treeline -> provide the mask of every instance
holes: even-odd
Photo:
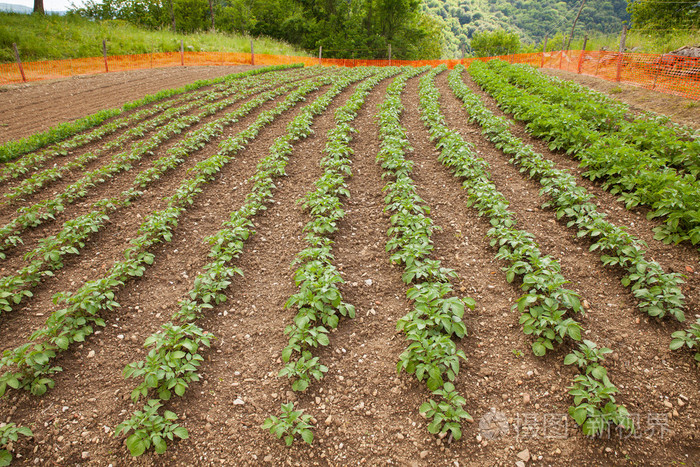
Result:
[[[516,34],[524,44],[536,44],[541,42],[546,34],[551,38],[554,33],[570,28],[582,0],[489,0],[488,2],[479,0],[424,0],[423,10],[437,19],[444,36],[444,46],[448,55],[457,56],[463,47],[468,54],[472,48],[471,41],[476,34],[500,29]],[[620,32],[624,21],[629,21],[630,17],[626,10],[627,0],[587,0],[582,11],[576,30],[577,34],[592,33],[608,34]]]
[[[180,33],[212,30],[258,36],[263,35],[283,40],[309,50],[316,50],[322,45],[325,57],[385,58],[390,44],[393,57],[402,59],[439,58],[442,54],[442,35],[439,24],[421,9],[421,0],[86,0],[83,7],[73,9],[73,14],[99,20],[118,19],[152,29],[170,28]]]

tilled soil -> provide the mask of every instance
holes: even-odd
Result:
[[[521,228],[533,233],[543,252],[559,260],[572,288],[585,299],[589,310],[581,319],[587,337],[614,350],[606,365],[620,392],[617,401],[639,416],[639,433],[633,437],[611,431],[609,439],[587,439],[567,414],[571,399],[566,390],[577,372],[562,363],[572,344],[566,343],[543,357],[534,357],[512,306],[521,294],[517,280],[509,285],[486,235],[491,223],[469,207],[463,185],[437,159],[438,153],[419,117],[418,78],[410,79],[402,98],[405,108],[401,119],[414,150],[406,156],[414,161],[413,180],[439,230],[433,237],[435,258],[456,271],[455,292],[476,299],[476,308],[465,313],[468,335],[457,344],[466,355],[455,384],[475,422],[463,424],[463,438],[456,442],[431,435],[417,409],[431,394],[413,375],[396,374],[396,362],[408,343],[395,324],[411,307],[399,266],[391,264],[385,248],[390,222],[384,207],[382,169],[375,160],[380,144],[376,113],[390,79],[374,88],[353,123],[353,171],[344,205],[346,215],[334,237],[334,260],[345,281],[340,288],[344,301],[356,305],[356,319],[343,319],[330,336],[330,346],[313,351],[329,369],[325,378],[300,394],[292,392],[288,379],[275,377],[283,365],[280,356],[288,340],[283,331],[295,314],[283,304],[296,290],[291,262],[305,245],[303,228],[309,218],[297,201],[315,186],[327,132],[335,125],[333,115],[356,88],[350,85],[313,124],[314,134],[296,144],[283,178],[277,180],[273,204],[254,219],[256,232],[234,264],[244,272],[226,290],[227,301],[211,310],[198,324],[218,337],[204,354],[201,377],[185,394],[166,403],[190,432],[189,439],[172,443],[163,456],[150,452],[134,460],[113,429],[136,409],[129,396],[136,382],[122,378],[123,366],[144,357],[143,341],[169,319],[207,261],[208,245],[204,242],[243,201],[256,164],[304,103],[276,118],[210,183],[181,217],[171,242],[152,249],[156,259],[141,279],[130,281],[115,297],[122,307],[104,315],[108,326],[55,360],[64,370],[55,376],[56,387],[40,398],[13,391],[0,400],[0,419],[31,427],[36,437],[16,442],[17,464],[60,465],[284,465],[513,465],[519,461],[534,465],[667,464],[700,462],[697,425],[700,421],[700,373],[689,352],[671,352],[668,347],[670,333],[683,327],[670,321],[651,320],[637,311],[633,295],[620,284],[621,271],[604,267],[588,243],[542,206],[538,185],[507,162],[509,158],[487,141],[449,90],[445,72],[436,79],[448,125],[458,131],[490,165],[493,180],[509,201]],[[4,350],[18,345],[57,308],[50,299],[59,290],[72,290],[103,273],[115,261],[146,215],[159,207],[195,163],[216,152],[214,140],[157,183],[136,204],[113,215],[109,228],[94,236],[79,255],[66,260],[66,266],[34,290],[35,298],[0,319]],[[697,248],[665,245],[653,240],[654,221],[647,221],[643,211],[627,211],[599,187],[581,178],[574,162],[529,139],[519,123],[512,130],[560,166],[571,170],[595,196],[600,210],[650,244],[648,253],[668,271],[684,272],[689,320],[700,306]],[[297,441],[290,449],[259,426],[289,400],[316,418],[314,446]],[[68,209],[58,222],[84,212],[92,201],[126,187],[133,177],[130,172],[94,189],[84,202]],[[247,127],[259,113],[281,101],[282,95],[226,130],[227,137]],[[32,244],[57,230],[57,222],[32,231]],[[495,112],[497,106],[465,76],[465,80]],[[20,248],[0,266],[21,265]],[[322,88],[306,97],[308,103],[327,89]]]
[[[204,66],[160,68],[156,69],[113,72],[96,75],[81,75],[44,82],[0,86],[0,143],[24,137],[46,130],[60,123],[77,119],[103,110],[121,106],[128,102],[139,99],[164,89],[177,88],[200,79],[210,79],[254,68],[246,65],[208,67]]]

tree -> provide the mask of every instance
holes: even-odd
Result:
[[[498,29],[491,32],[480,32],[473,34],[471,42],[471,47],[476,57],[481,57],[502,55],[518,53],[521,47],[519,36],[514,33],[509,33],[502,29]]]
[[[35,14],[44,15],[45,13],[44,7],[43,0],[34,0],[34,6],[33,13]]]
[[[636,27],[647,29],[692,28],[700,28],[700,2],[680,2],[677,0],[629,0],[627,10],[631,15],[632,24]]]

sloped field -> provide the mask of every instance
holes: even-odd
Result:
[[[664,160],[634,138],[624,139],[628,111],[607,101],[588,108],[577,90],[538,93],[529,88],[533,79],[494,64],[469,71],[385,68],[252,70],[146,99],[81,129],[68,127],[47,146],[38,137],[4,147],[6,157],[27,152],[0,166],[0,350],[0,421],[31,429],[6,446],[17,464],[182,465],[242,464],[333,465],[513,465],[516,461],[557,465],[698,463],[699,377],[697,361],[700,300],[699,252],[693,241],[692,207],[677,202],[663,212],[655,203],[672,198],[666,191],[646,203],[621,171],[592,178],[576,159],[594,156],[588,148],[617,141],[620,155],[640,151],[657,164],[653,169],[696,189],[693,137],[686,129],[642,122],[646,136],[677,142],[673,159]],[[550,130],[580,128],[590,140],[568,152],[540,132],[545,118],[533,110],[514,106],[538,101],[552,112]],[[276,427],[286,408],[304,413],[290,448],[261,425]],[[525,122],[512,122],[496,102]]]

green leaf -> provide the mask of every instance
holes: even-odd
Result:
[[[314,437],[313,433],[310,429],[305,429],[301,431],[302,440],[303,439],[307,444],[311,445],[313,441]]]
[[[593,376],[597,379],[601,380],[605,377],[607,372],[605,368],[601,366],[596,366],[591,372],[592,376]]]
[[[685,343],[686,342],[682,339],[673,339],[670,344],[670,346],[669,346],[671,350],[676,350],[682,347]]]
[[[156,454],[161,454],[165,452],[167,448],[167,445],[163,438],[159,436],[156,436],[152,438],[152,440]]]
[[[12,461],[12,456],[10,452],[8,450],[4,449],[0,449],[0,467],[5,467],[10,465]]]
[[[587,417],[587,411],[585,407],[579,407],[574,410],[573,417],[578,425],[581,426],[585,421]]]
[[[179,426],[173,430],[173,434],[179,438],[182,439],[188,439],[189,435],[187,429],[183,427]]]
[[[133,457],[137,457],[143,454],[146,449],[146,445],[139,435],[133,434],[127,438],[127,446],[130,452]]]
[[[538,341],[539,342],[534,342],[532,345],[533,353],[537,356],[542,356],[546,354],[546,348],[542,343]]]
[[[576,363],[578,360],[577,356],[574,354],[569,354],[565,357],[564,362],[565,365],[570,365]]]

